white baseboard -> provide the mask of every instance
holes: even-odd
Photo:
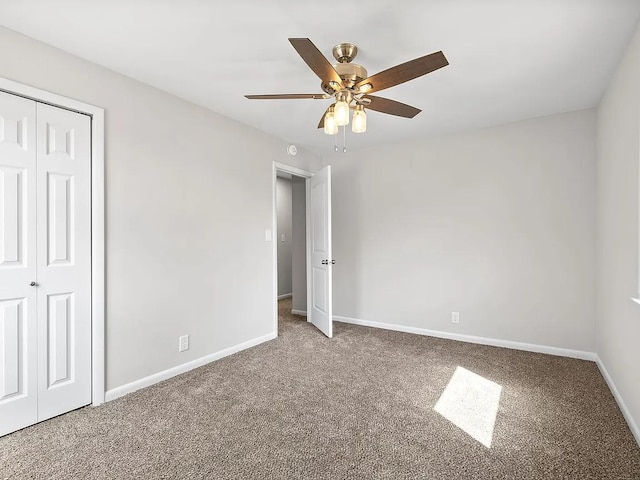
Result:
[[[596,354],[596,361],[601,373],[608,385],[629,427],[639,446],[640,446],[640,429],[634,420],[632,416],[607,370],[599,356]]]
[[[596,354],[591,352],[576,350],[526,343],[461,334],[432,330],[415,327],[371,321],[339,316],[333,316],[334,321],[370,327],[409,333],[465,342],[506,348],[573,358],[596,361]]]
[[[293,309],[292,308],[291,313],[295,315],[307,316],[307,312],[305,309],[305,311]]]
[[[279,295],[278,298],[277,296],[278,300],[279,300],[292,297],[292,293],[288,293],[286,294]]]
[[[273,339],[277,337],[277,333],[271,333],[242,343],[241,343],[206,356],[163,371],[115,388],[107,391],[105,395],[105,401],[107,402],[146,387],[199,367],[214,361]]]

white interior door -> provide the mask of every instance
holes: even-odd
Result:
[[[36,277],[36,102],[0,92],[0,436],[37,422],[37,336],[36,313],[36,289],[30,285]]]
[[[311,285],[310,304],[308,308],[311,322],[328,337],[332,338],[332,263],[331,224],[331,167],[327,166],[316,174],[310,180],[310,225],[311,229],[310,240],[311,253],[310,258],[311,265],[310,280]]]
[[[38,365],[38,421],[44,420],[91,403],[91,306],[90,302],[91,268],[91,246],[90,117],[63,109],[37,103],[37,180],[38,184],[37,217],[38,230],[37,245]]]
[[[0,92],[0,436],[91,403],[91,198],[90,117]]]

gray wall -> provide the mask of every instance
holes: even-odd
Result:
[[[640,375],[638,371],[640,364],[640,306],[629,299],[633,296],[638,298],[638,252],[639,246],[638,229],[640,138],[640,30],[638,30],[628,47],[624,57],[598,109],[598,253],[597,352],[626,404],[637,428],[640,424]]]
[[[282,178],[278,177],[276,185],[277,225],[277,250],[278,272],[278,296],[292,294],[292,187],[292,183],[290,179]],[[285,235],[285,242],[282,241],[282,235]]]
[[[268,135],[12,31],[0,27],[0,76],[106,108],[106,337],[107,389],[112,388],[273,332],[273,267],[272,244],[265,241],[265,229],[272,229],[272,161],[281,161],[313,172],[322,161],[302,150],[296,157],[286,157],[286,144]],[[178,353],[178,335],[191,334],[190,351]]]
[[[334,314],[351,318],[594,352],[595,272],[595,215],[596,117],[593,109],[433,139],[326,157],[334,170],[333,187],[334,295]],[[460,325],[451,324],[451,311],[461,312]]]
[[[292,261],[292,289],[293,293],[292,308],[302,312],[306,311],[307,297],[306,260],[306,188],[305,179],[293,176],[292,181],[292,209],[293,225],[292,238],[293,242],[292,251],[293,256]]]

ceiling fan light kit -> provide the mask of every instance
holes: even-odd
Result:
[[[249,99],[335,99],[334,103],[327,108],[318,125],[328,135],[336,135],[342,125],[344,131],[350,122],[350,110],[354,110],[352,121],[352,133],[365,133],[367,128],[367,117],[365,108],[387,114],[408,118],[414,118],[422,110],[390,99],[369,95],[371,93],[392,87],[427,74],[448,65],[448,61],[441,51],[412,60],[370,76],[363,66],[352,63],[358,52],[358,48],[353,43],[340,43],[333,48],[332,53],[338,63],[333,66],[308,38],[290,38],[289,41],[301,57],[321,80],[321,88],[324,94],[287,94],[245,95]],[[346,152],[345,145],[342,152]]]

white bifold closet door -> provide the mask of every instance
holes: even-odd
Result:
[[[90,117],[0,92],[0,436],[91,403],[91,256]]]

